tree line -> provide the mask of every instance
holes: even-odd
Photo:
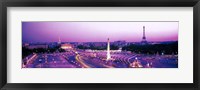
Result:
[[[158,54],[156,53],[163,54],[161,53],[168,54],[178,54],[178,42],[171,42],[173,43],[163,44],[150,44],[142,45],[136,44],[132,44],[128,46],[123,47],[122,50],[130,51],[135,53],[150,54]]]

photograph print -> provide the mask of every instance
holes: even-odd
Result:
[[[71,21],[23,21],[22,24],[22,68],[134,68],[178,68],[178,38],[179,22],[177,21],[127,21],[129,22],[123,21]]]

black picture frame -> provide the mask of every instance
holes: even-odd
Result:
[[[200,0],[1,0],[0,3],[0,57],[0,88],[3,90],[36,90],[34,89],[43,90],[45,89],[50,90],[63,90],[67,89],[72,90],[94,90],[92,89],[116,90],[199,90],[199,79],[200,71],[199,67],[200,63],[199,60],[200,58],[198,54],[199,54],[199,47],[200,43],[199,39],[200,31],[199,33],[200,27]],[[124,83],[120,83],[116,84],[112,83],[75,83],[77,84],[69,83],[62,84],[52,83],[36,83],[7,83],[7,7],[70,7],[68,6],[73,7],[159,7],[193,7],[193,54],[194,58],[192,59],[194,60],[193,67],[194,65],[193,72],[193,79],[194,83],[136,83],[132,84]]]

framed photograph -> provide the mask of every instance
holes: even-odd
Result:
[[[167,0],[169,1],[162,0],[122,0],[95,0],[44,0],[46,1],[37,0],[33,1],[29,0],[8,0],[6,1],[1,1],[0,19],[1,35],[0,45],[1,55],[0,53],[1,60],[0,61],[1,89],[12,90],[24,90],[37,88],[42,90],[47,88],[56,90],[60,89],[74,89],[78,90],[87,89],[113,89],[135,90],[139,89],[144,90],[199,90],[199,58],[198,54],[199,50],[199,16],[200,4],[199,0]]]

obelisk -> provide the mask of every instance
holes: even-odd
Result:
[[[105,60],[110,60],[111,56],[110,55],[110,42],[108,37],[107,46],[107,59]]]

